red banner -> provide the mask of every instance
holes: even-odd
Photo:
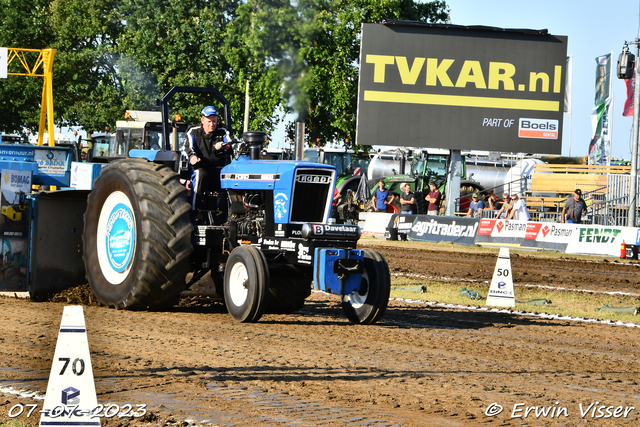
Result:
[[[627,95],[624,105],[623,111],[622,115],[626,117],[633,116],[634,112],[633,105],[634,97],[635,73],[633,79],[625,79]]]

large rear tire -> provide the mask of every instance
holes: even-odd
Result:
[[[106,165],[97,179],[88,199],[88,206],[84,216],[83,257],[90,287],[97,300],[103,305],[119,309],[155,309],[175,303],[179,294],[185,287],[185,277],[189,269],[189,258],[193,250],[191,239],[193,227],[190,217],[190,206],[186,199],[186,190],[179,182],[178,175],[164,166],[137,159],[125,159]]]
[[[470,202],[472,201],[471,195],[475,192],[481,192],[485,189],[473,183],[468,183],[462,182],[460,189],[460,197],[459,201],[458,212],[462,213],[466,213],[468,211]],[[446,207],[446,189],[442,189],[442,196],[439,213],[441,215],[445,215]]]
[[[386,310],[388,303],[390,291],[390,274],[387,262],[379,252],[369,249],[364,249],[364,270],[360,287],[357,291],[343,296],[342,307],[345,314],[351,322],[361,324],[371,324],[375,323],[382,318]]]
[[[230,315],[237,322],[244,323],[257,322],[265,311],[269,296],[269,269],[263,253],[253,246],[239,246],[234,249],[229,256],[225,269],[224,292],[225,303]]]

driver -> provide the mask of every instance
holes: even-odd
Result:
[[[160,150],[160,147],[158,143],[158,136],[152,134],[148,134],[146,137],[145,145],[144,149],[156,150]]]
[[[233,155],[233,150],[228,142],[228,133],[225,128],[217,127],[218,116],[216,108],[212,106],[206,106],[201,112],[201,124],[188,129],[182,153],[188,160],[193,170],[192,177],[194,192],[199,196],[208,192],[218,191],[221,189],[220,176],[221,169],[230,162]]]

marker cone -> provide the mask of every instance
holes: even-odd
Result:
[[[511,266],[509,248],[501,248],[499,254],[486,302],[486,306],[511,307],[515,307],[515,297]]]
[[[101,423],[101,418],[91,416],[97,405],[97,399],[83,311],[82,306],[65,306],[62,318],[44,403],[41,413],[40,426],[72,426],[79,427],[88,426],[99,427]]]

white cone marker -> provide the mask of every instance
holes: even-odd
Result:
[[[501,248],[499,254],[486,302],[486,306],[511,307],[515,307],[516,303],[513,283],[509,249],[507,248]]]
[[[40,426],[73,426],[77,427],[101,425],[101,418],[92,416],[93,411],[98,407],[83,310],[82,306],[65,306],[64,309],[43,408],[41,412]]]

